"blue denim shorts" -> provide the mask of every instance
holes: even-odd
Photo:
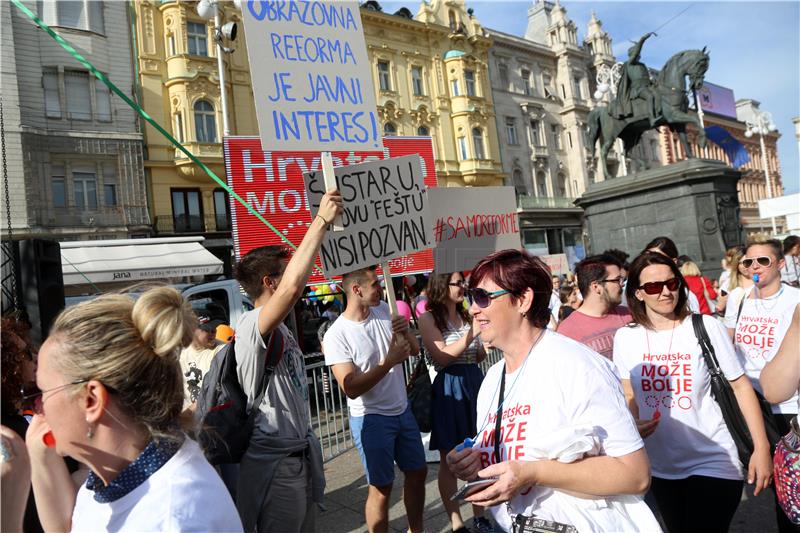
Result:
[[[364,467],[368,483],[377,487],[390,486],[394,480],[394,463],[396,462],[400,470],[406,472],[422,469],[426,466],[425,455],[418,426],[408,406],[404,413],[394,416],[370,414],[360,417],[349,416],[350,428]]]

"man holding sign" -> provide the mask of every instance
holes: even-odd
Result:
[[[366,506],[366,521],[370,532],[388,532],[388,512],[396,462],[405,475],[404,499],[410,532],[422,532],[427,468],[419,429],[408,405],[402,363],[412,354],[418,353],[419,346],[404,317],[391,315],[388,305],[381,301],[382,288],[374,266],[344,274],[342,284],[347,296],[347,308],[327,332],[323,340],[325,360],[348,398],[351,431],[365,469],[369,490]],[[391,281],[387,279],[387,287],[391,288]]]
[[[238,379],[247,396],[248,408],[258,409],[249,447],[242,460],[236,502],[245,531],[312,532],[316,529],[314,503],[321,503],[325,485],[320,444],[312,431],[308,411],[308,389],[303,355],[291,333],[283,322],[302,294],[328,226],[341,211],[342,198],[338,191],[332,190],[325,194],[302,242],[290,260],[285,248],[277,246],[260,247],[248,252],[237,265],[236,277],[256,307],[241,317],[236,328],[235,350]],[[283,352],[264,391],[263,384],[268,346],[283,344]]]

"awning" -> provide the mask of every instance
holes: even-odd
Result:
[[[194,237],[178,238],[138,239],[99,241],[61,242],[61,250],[63,281],[64,285],[74,285],[90,283],[101,283],[176,278],[220,274],[224,271],[222,261],[205,249],[202,244],[203,237]]]

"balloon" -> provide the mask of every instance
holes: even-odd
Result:
[[[419,316],[426,312],[427,308],[427,300],[422,300],[417,303],[417,304],[415,308],[417,316]]]
[[[309,291],[308,295],[309,299],[309,301],[313,302],[317,301],[317,299],[315,291]]]
[[[405,317],[407,321],[411,321],[411,308],[406,302],[401,300],[397,300],[396,303],[398,312],[401,316]]]

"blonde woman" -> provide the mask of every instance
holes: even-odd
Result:
[[[701,313],[707,315],[713,314],[716,310],[716,302],[717,294],[708,278],[702,274],[697,264],[692,261],[686,261],[680,266],[680,271],[686,282],[688,289],[696,296],[699,303]]]
[[[741,261],[744,257],[744,247],[740,246],[730,250],[731,254],[728,263],[728,275],[726,284],[721,284],[720,297],[717,303],[717,310],[720,315],[724,315],[728,305],[738,306],[747,292],[753,285],[753,281],[746,273],[746,269],[741,265]]]
[[[179,419],[183,404],[183,383],[178,356],[181,348],[190,343],[196,320],[190,307],[175,289],[163,287],[146,291],[135,301],[127,295],[104,295],[66,310],[59,315],[39,353],[36,381],[40,390],[35,399],[36,413],[25,437],[31,461],[32,484],[42,525],[45,531],[201,531],[242,531],[241,522],[227,490],[195,442],[184,435]],[[85,484],[77,492],[60,456],[70,456],[89,467],[91,472]]]

